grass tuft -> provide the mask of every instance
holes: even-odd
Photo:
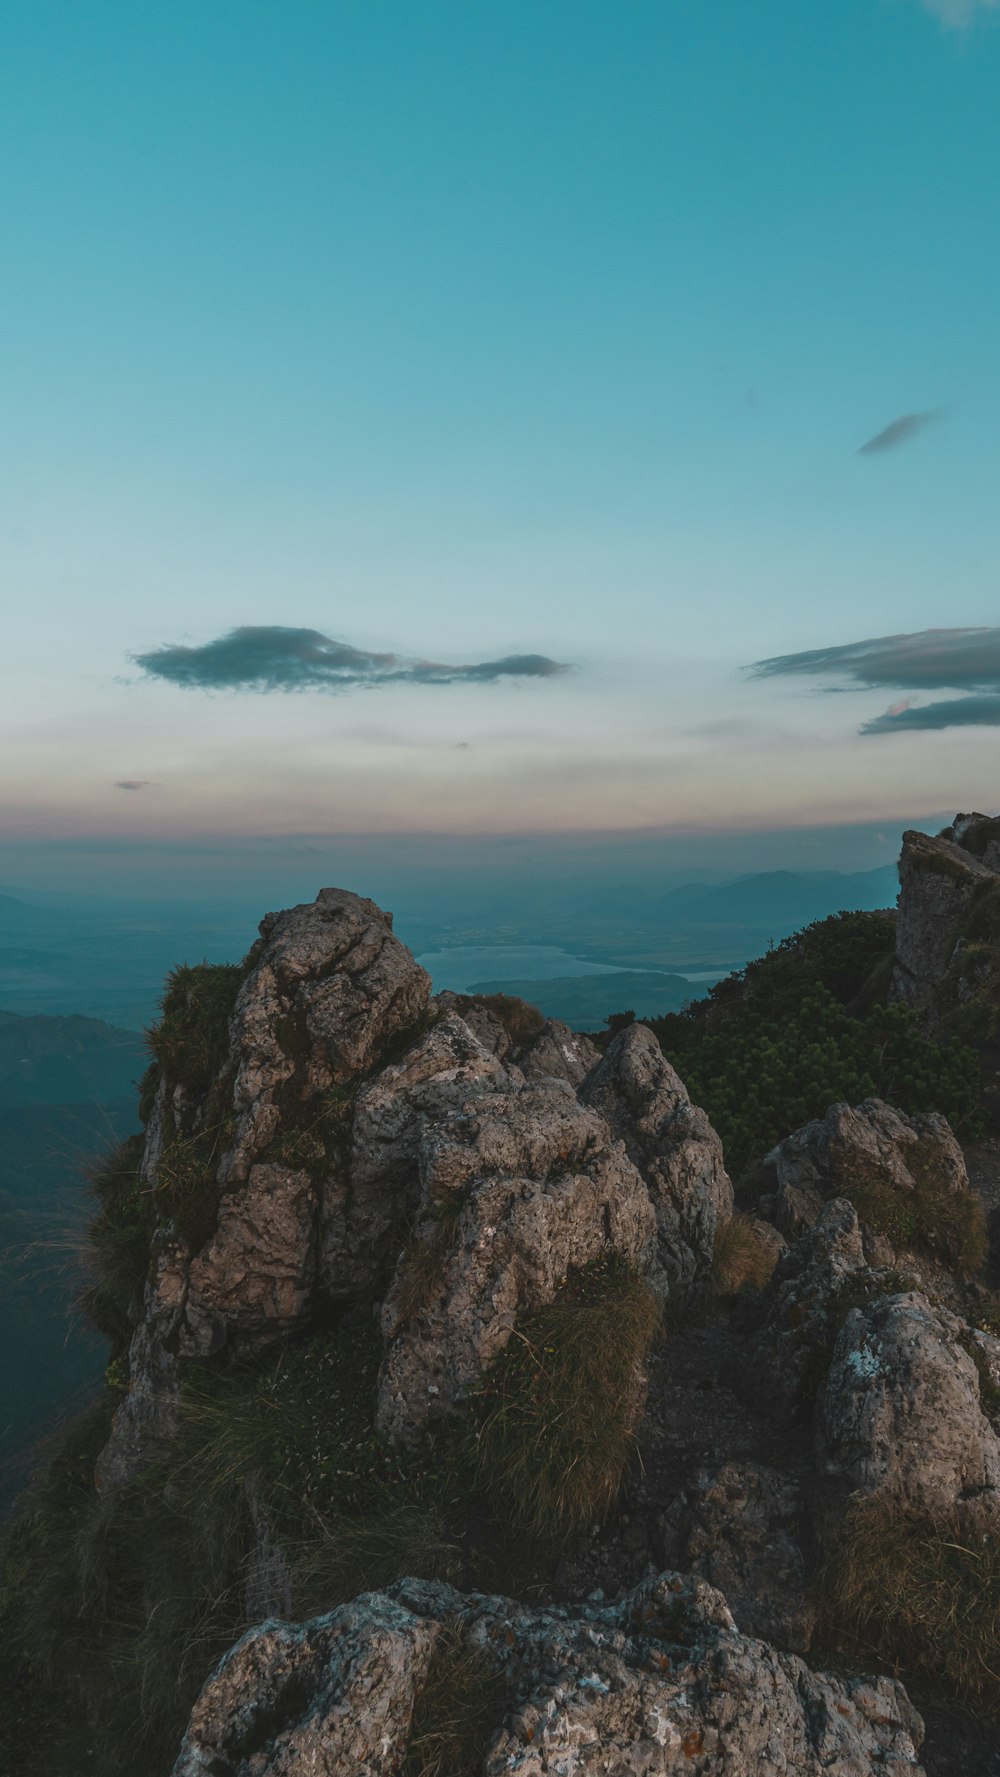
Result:
[[[974,1534],[958,1514],[933,1520],[908,1512],[896,1502],[868,1498],[854,1502],[830,1540],[821,1578],[821,1619],[826,1638],[855,1656],[885,1662],[899,1675],[919,1675],[944,1701],[989,1710],[1000,1708],[1000,1536]]]
[[[229,1040],[228,1026],[245,973],[244,965],[203,963],[196,965],[181,965],[170,972],[161,1005],[161,1019],[146,1035],[155,1061],[172,1082],[195,1090],[207,1088],[226,1060]]]
[[[645,1362],[662,1310],[649,1285],[622,1262],[609,1257],[571,1275],[556,1300],[522,1320],[479,1391],[478,1468],[480,1480],[497,1509],[517,1526],[543,1537],[564,1536],[601,1520],[614,1502],[642,1414],[645,1397]]]
[[[463,1643],[461,1624],[449,1624],[442,1630],[433,1653],[425,1680],[416,1702],[407,1753],[402,1768],[402,1777],[480,1777],[486,1752],[495,1731],[503,1684],[502,1677],[483,1651]]]
[[[720,1225],[716,1234],[711,1275],[711,1288],[714,1295],[724,1298],[762,1290],[771,1278],[779,1256],[777,1244],[769,1242],[762,1236],[753,1218],[742,1212],[737,1212],[725,1223]]]
[[[915,1183],[912,1192],[899,1189],[886,1174],[875,1167],[840,1181],[838,1191],[852,1202],[861,1221],[877,1233],[885,1235],[895,1247],[923,1251],[949,1265],[963,1277],[972,1277],[981,1270],[990,1248],[987,1217],[980,1199],[971,1190],[952,1191],[929,1143],[922,1142],[906,1150],[905,1159]]]

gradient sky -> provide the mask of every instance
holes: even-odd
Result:
[[[995,0],[626,0],[103,0],[97,7],[33,0],[0,16],[0,325],[0,575],[5,588],[0,815],[11,843],[164,842],[348,833],[705,832],[913,819],[958,806],[996,807],[1000,744],[997,553],[1000,506],[1000,7]],[[243,629],[280,654],[278,629],[309,630],[398,666],[304,687],[298,677],[213,689],[211,644]],[[544,676],[477,669],[527,655],[567,667]],[[179,646],[207,665],[184,684],[158,670]],[[895,638],[958,627],[983,635],[905,644]],[[864,672],[852,646],[889,637]]]

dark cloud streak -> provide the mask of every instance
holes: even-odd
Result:
[[[939,409],[901,415],[860,446],[855,454],[864,455],[881,454],[896,449],[909,442],[930,425],[941,417]]]
[[[337,690],[400,683],[423,684],[494,683],[506,678],[548,678],[568,670],[565,665],[541,655],[514,655],[491,661],[457,664],[408,659],[394,654],[367,651],[333,639],[316,630],[272,625],[240,627],[202,646],[170,645],[131,657],[148,674],[183,687],[210,690],[286,691],[312,689]]]
[[[862,725],[860,733],[870,735],[942,729],[954,726],[1000,726],[1000,626],[932,630],[881,637],[855,643],[774,657],[756,663],[747,670],[755,678],[799,675],[843,682],[823,689],[901,689],[909,691],[954,690],[968,695],[919,706],[904,701]]]

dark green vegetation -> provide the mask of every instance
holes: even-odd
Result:
[[[148,1033],[148,1044],[157,1065],[176,1083],[193,1089],[208,1088],[225,1057],[228,1038],[228,1025],[245,972],[243,965],[204,964],[179,966],[170,973],[161,1008],[161,1018]]]
[[[645,1363],[660,1316],[660,1306],[647,1285],[624,1265],[610,1260],[597,1262],[569,1279],[554,1302],[523,1319],[485,1382],[479,1401],[478,1468],[489,1495],[511,1521],[538,1535],[562,1535],[600,1521],[615,1498],[640,1422],[645,1396]]]
[[[892,916],[882,913],[841,913],[802,930],[722,982],[686,1010],[651,1022],[662,1046],[696,1102],[702,1105],[722,1137],[728,1167],[736,1178],[793,1129],[824,1114],[834,1102],[856,1103],[876,1095],[908,1112],[940,1110],[964,1140],[983,1134],[981,1068],[976,1052],[953,1038],[936,1044],[922,1034],[915,1014],[905,1006],[884,1003],[895,936]]]
[[[920,1674],[943,1703],[961,1702],[994,1713],[1000,1706],[1000,1537],[978,1534],[959,1520],[932,1521],[913,1515],[894,1502],[868,1500],[854,1503],[830,1538],[822,1579],[821,1593],[824,1635],[844,1652],[868,1664],[876,1661],[902,1673]]]

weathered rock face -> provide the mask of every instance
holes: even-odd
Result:
[[[799,1490],[793,1480],[757,1463],[728,1463],[714,1473],[701,1472],[688,1499],[683,1563],[686,1570],[704,1579],[724,1594],[741,1630],[801,1654],[808,1652],[817,1613],[808,1596],[800,1533],[804,1515]]]
[[[400,1771],[411,1737],[414,1710],[447,1631],[463,1654],[477,1656],[493,1707],[483,1730],[483,1777],[571,1777],[689,1777],[873,1777],[889,1768],[921,1777],[922,1724],[899,1683],[888,1679],[840,1681],[737,1631],[723,1597],[702,1581],[666,1573],[644,1584],[616,1606],[530,1609],[503,1598],[460,1594],[443,1585],[407,1580],[301,1625],[266,1623],[239,1642],[206,1686],[193,1712],[174,1777],[299,1777],[368,1777]]]
[[[823,1118],[801,1127],[769,1153],[763,1162],[763,1184],[775,1191],[775,1222],[790,1239],[816,1222],[825,1202],[877,1184],[881,1191],[898,1192],[902,1199],[912,1196],[920,1179],[931,1175],[942,1190],[951,1193],[969,1190],[963,1153],[945,1118],[934,1112],[909,1117],[881,1100],[872,1098],[853,1108],[846,1104],[832,1105]]]
[[[429,1418],[449,1414],[506,1345],[520,1316],[551,1301],[569,1272],[612,1252],[646,1274],[656,1274],[656,1221],[646,1184],[598,1115],[580,1106],[566,1081],[551,1080],[477,1098],[460,1109],[425,1120],[419,1154],[422,1195],[412,1243],[402,1256],[381,1315],[387,1347],[378,1410],[378,1427],[396,1442],[414,1438]]]
[[[810,1410],[843,1317],[840,1305],[841,1292],[852,1277],[867,1270],[860,1226],[851,1203],[837,1198],[825,1206],[815,1226],[805,1232],[780,1260],[755,1310],[742,1361],[744,1384],[778,1417],[792,1421]]]
[[[996,821],[982,815],[959,815],[953,825],[935,838],[913,831],[905,832],[900,863],[900,889],[896,933],[896,952],[892,983],[894,996],[920,1009],[932,1010],[938,991],[954,964],[963,926],[978,896],[1000,881],[1000,827]]]
[[[709,1277],[717,1229],[733,1215],[733,1188],[724,1167],[721,1142],[704,1112],[692,1104],[687,1091],[646,1025],[632,1024],[615,1036],[603,1059],[580,1087],[580,1100],[601,1113],[614,1133],[624,1141],[628,1156],[647,1181],[656,1212],[659,1264],[679,1298],[696,1294]]]
[[[547,1019],[523,1002],[503,995],[484,996],[462,995],[447,991],[436,996],[435,1004],[440,1008],[457,1013],[474,1033],[482,1044],[500,1060],[516,1063],[527,1080],[545,1077],[564,1078],[576,1089],[601,1058],[596,1046],[586,1035],[575,1033],[558,1020]]]
[[[431,981],[391,931],[391,918],[372,902],[338,889],[323,889],[314,903],[267,916],[261,924],[262,949],[238,997],[230,1028],[231,1050],[236,1069],[233,1096],[236,1118],[235,1140],[220,1165],[220,1178],[229,1186],[240,1183],[277,1133],[282,1120],[282,1098],[306,1104],[328,1089],[343,1087],[377,1062],[389,1043],[426,1013]]]
[[[820,1472],[842,1492],[885,1496],[928,1516],[960,1510],[982,1524],[1000,1525],[1000,1442],[981,1408],[978,1368],[960,1340],[966,1329],[957,1318],[913,1291],[877,1299],[848,1313],[837,1341],[818,1417],[817,1449]]]

